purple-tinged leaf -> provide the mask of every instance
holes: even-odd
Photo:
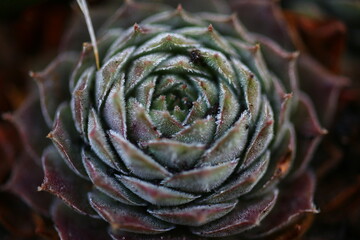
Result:
[[[116,175],[119,180],[128,188],[137,195],[143,199],[151,203],[158,206],[176,206],[182,204],[188,203],[198,198],[199,196],[174,190],[166,187],[153,184],[136,178],[124,176]]]
[[[88,43],[83,43],[82,54],[81,52],[80,58],[76,66],[71,75],[69,80],[70,86],[70,92],[73,92],[75,87],[80,79],[81,75],[89,68],[95,66],[95,62],[93,50],[92,45]]]
[[[41,165],[41,157],[43,149],[51,142],[45,138],[49,131],[42,115],[39,98],[35,94],[28,97],[23,105],[13,114],[4,114],[3,118],[11,122],[15,125],[19,132],[27,153],[39,164],[37,165]]]
[[[109,128],[117,132],[125,137],[127,136],[126,113],[125,101],[124,90],[125,75],[122,73],[120,82],[115,83],[110,91],[108,96],[105,102],[103,110],[103,117]]]
[[[115,168],[119,170],[122,170],[122,166],[121,166],[117,157],[113,151],[112,150],[105,133],[103,127],[101,126],[101,122],[99,117],[94,109],[91,109],[89,114],[88,131],[88,137],[90,145],[92,149],[101,160],[109,166],[113,168]]]
[[[313,99],[313,103],[320,121],[326,128],[331,124],[336,108],[339,94],[341,89],[349,84],[350,80],[342,76],[335,75],[330,72],[326,69],[319,63],[310,57],[305,54],[301,54],[299,58],[299,74],[301,81],[301,86],[308,95]]]
[[[278,195],[278,191],[276,190],[264,197],[243,201],[239,201],[236,207],[228,214],[222,218],[209,223],[199,227],[193,227],[192,230],[193,233],[204,237],[223,237],[238,234],[243,232],[248,229],[260,224],[264,217],[266,217],[273,208],[277,200]]]
[[[295,171],[295,175],[299,174],[305,169],[313,155],[313,154],[323,135],[327,133],[327,130],[323,129],[320,125],[317,119],[316,114],[311,101],[305,94],[299,94],[299,101],[297,111],[295,114],[295,129],[297,137],[296,148],[296,154],[295,161],[293,165],[293,170]]]
[[[247,141],[251,116],[248,111],[244,111],[241,116],[233,126],[226,132],[224,134],[221,138],[217,139],[210,149],[205,152],[204,157],[200,161],[200,166],[209,165],[214,165],[218,163],[228,162],[236,158],[240,155],[244,148]]]
[[[172,230],[174,226],[149,215],[141,208],[139,208],[121,204],[106,196],[97,191],[93,191],[88,194],[89,200],[92,206],[98,213],[105,220],[110,223],[112,229],[134,232],[134,233],[151,234],[157,234],[168,231]]]
[[[76,175],[65,165],[63,160],[54,147],[50,147],[45,150],[42,159],[45,176],[43,182],[38,190],[41,191],[46,191],[51,193],[62,199],[65,203],[74,209],[82,214],[91,216],[96,218],[96,214],[89,204],[85,196],[92,188],[92,184]]]
[[[216,118],[216,122],[217,126],[216,135],[217,138],[222,136],[231,126],[237,118],[239,116],[240,106],[238,96],[236,96],[233,92],[226,84],[220,83],[219,109]]]
[[[170,223],[189,226],[200,226],[215,220],[222,217],[232,211],[238,202],[236,201],[226,203],[203,205],[195,205],[184,207],[172,208],[150,209],[148,211],[149,213],[158,218]]]
[[[213,139],[215,131],[215,127],[216,127],[214,118],[210,116],[209,116],[205,119],[199,119],[195,121],[191,125],[187,126],[182,130],[170,138],[174,140],[186,143],[195,143],[206,144],[210,143]]]
[[[90,93],[92,86],[94,78],[94,70],[95,72],[94,66],[85,70],[78,81],[74,89],[71,100],[71,106],[72,114],[77,131],[83,136],[83,140],[87,138],[87,131],[88,117],[90,105]]]
[[[70,95],[68,88],[68,83],[70,76],[69,76],[75,66],[77,59],[77,55],[73,53],[66,53],[58,56],[44,71],[36,73],[31,73],[31,77],[35,79],[38,85],[40,94],[41,103],[41,107],[44,118],[48,126],[51,127],[53,123],[58,106],[64,101],[68,99]]]
[[[198,160],[205,150],[204,145],[200,144],[193,144],[183,143],[167,139],[162,139],[158,140],[154,140],[147,142],[149,143],[144,144],[154,156],[163,166],[176,169],[177,170],[181,170],[188,169],[194,166],[197,160]]]
[[[94,185],[101,191],[108,195],[116,200],[128,205],[135,205],[140,206],[145,204],[145,202],[136,196],[120,183],[116,180],[114,176],[109,174],[109,168],[102,164],[100,160],[96,157],[87,151],[83,150],[82,154],[83,160],[84,165],[89,176]]]
[[[64,103],[58,107],[57,113],[55,119],[54,126],[52,130],[47,137],[52,140],[53,143],[56,147],[67,165],[77,174],[82,177],[87,179],[87,175],[81,160],[81,145],[80,147],[81,140],[78,133],[75,128],[74,122],[72,118],[71,110],[69,104]]]
[[[230,3],[231,10],[235,12],[242,23],[249,31],[253,32],[257,32],[265,36],[269,36],[285,48],[292,48],[292,43],[288,28],[286,24],[286,21],[283,16],[280,8],[276,7],[276,3],[272,1],[255,0],[251,1],[245,0],[231,0]]]
[[[157,130],[149,115],[144,107],[136,99],[132,98],[127,101],[127,120],[128,134],[131,139],[137,142],[145,142],[154,139],[159,138],[160,134]]]
[[[297,73],[296,69],[299,52],[289,52],[285,51],[282,47],[275,42],[267,38],[260,35],[256,35],[256,40],[260,42],[265,59],[269,67],[276,75],[280,79],[282,83],[285,87],[287,92],[293,92],[297,93],[299,88],[298,84]]]
[[[141,178],[149,180],[158,179],[164,179],[164,178],[172,175],[171,173],[149,156],[147,155],[140,149],[124,138],[119,134],[111,130],[108,133],[113,145],[120,156],[124,164],[129,169],[131,173]]]
[[[313,197],[315,186],[315,180],[314,175],[308,172],[306,172],[301,175],[288,184],[284,186],[280,192],[278,200],[276,204],[271,212],[262,222],[259,226],[251,230],[247,235],[251,237],[262,238],[283,228],[293,223],[297,219],[305,214],[310,213],[316,213],[318,212],[315,207],[313,201]]]
[[[161,12],[152,16],[149,17],[143,21],[144,23],[151,24],[161,24],[181,27],[179,26],[196,25],[203,25],[204,23],[198,18],[197,18],[190,14],[186,11],[180,6],[173,10]]]
[[[235,176],[230,181],[214,191],[211,195],[202,200],[201,199],[201,203],[215,203],[222,202],[237,198],[251,191],[253,188],[260,180],[267,170],[269,164],[270,156],[270,152],[268,151],[262,155],[264,156],[259,157],[252,165],[244,169],[240,172],[233,175]]]
[[[55,203],[53,207],[51,212],[54,223],[59,236],[63,240],[85,239],[90,240],[96,240],[100,239],[105,240],[111,240],[110,236],[108,236],[107,231],[107,226],[105,222],[99,219],[95,219],[83,216],[75,212],[60,201]]]
[[[209,192],[223,183],[231,174],[233,172],[239,161],[239,159],[230,161],[216,165],[210,166],[206,166],[187,171],[183,171],[168,178],[165,179],[160,183],[166,186],[185,191],[190,192]]]
[[[283,128],[278,134],[271,153],[271,160],[268,168],[265,174],[258,183],[252,191],[251,196],[259,196],[263,194],[272,190],[280,180],[286,177],[290,170],[293,166],[293,161],[295,154],[295,144],[296,140],[295,131],[292,125],[288,124],[283,127]]]
[[[18,158],[14,165],[13,164],[11,175],[9,179],[6,184],[0,187],[0,191],[7,191],[15,194],[21,198],[24,201],[33,209],[37,211],[46,216],[49,214],[49,209],[53,199],[49,194],[37,191],[37,187],[41,184],[43,176],[43,172],[41,167],[36,164],[26,153],[22,153]]]

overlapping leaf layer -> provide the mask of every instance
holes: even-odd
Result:
[[[313,180],[312,175],[303,172],[308,158],[323,132],[318,123],[310,101],[298,88],[295,70],[295,65],[298,54],[286,52],[269,39],[248,33],[235,15],[203,14],[191,14],[179,8],[156,14],[127,29],[113,27],[104,31],[98,42],[101,55],[101,69],[96,69],[91,45],[85,44],[81,58],[75,69],[63,84],[70,85],[71,98],[54,101],[52,80],[40,81],[58,74],[74,59],[72,55],[63,55],[57,62],[42,73],[35,74],[41,90],[42,111],[48,124],[52,129],[48,136],[56,148],[48,147],[43,155],[45,179],[40,189],[48,191],[60,197],[65,203],[81,213],[94,218],[100,217],[110,224],[112,234],[120,236],[122,231],[140,234],[160,234],[186,227],[192,234],[204,237],[220,237],[243,234],[249,237],[264,236],[289,223],[304,212],[317,212],[312,204]],[[283,191],[279,181],[290,175],[295,179]],[[299,190],[295,195],[299,198],[297,203],[289,205],[287,196],[293,196],[294,186]],[[297,155],[299,143],[302,149]],[[302,188],[298,186],[301,179]]]

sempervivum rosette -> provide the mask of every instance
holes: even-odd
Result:
[[[62,54],[42,72],[32,74],[39,86],[41,108],[44,120],[51,130],[48,136],[53,144],[38,143],[47,127],[39,135],[23,134],[35,138],[29,145],[35,146],[34,157],[41,153],[45,179],[39,190],[50,192],[60,198],[53,207],[51,215],[62,239],[78,239],[80,235],[100,239],[108,237],[102,230],[110,226],[109,234],[114,238],[139,239],[229,237],[259,238],[267,236],[303,220],[306,215],[316,212],[312,199],[314,188],[314,177],[306,170],[308,161],[324,130],[320,126],[310,99],[299,89],[296,71],[297,52],[287,52],[267,37],[250,33],[244,28],[236,16],[211,13],[189,13],[180,6],[166,11],[154,6],[158,13],[137,21],[134,25],[123,28],[121,24],[128,21],[120,17],[120,25],[115,20],[103,28],[98,36],[101,67],[97,70],[91,44],[84,44],[80,60],[73,66],[79,57],[71,53]],[[128,1],[119,15],[132,9],[135,16],[144,16],[144,5]],[[15,122],[25,115],[39,104],[35,99],[29,106],[18,113]],[[34,124],[39,125],[41,117],[37,115]]]

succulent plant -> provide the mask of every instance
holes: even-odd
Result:
[[[51,193],[61,199],[52,204],[51,216],[61,239],[94,238],[107,238],[106,228],[110,226],[109,235],[115,239],[175,239],[183,237],[187,239],[200,239],[216,237],[243,238],[263,238],[292,227],[317,211],[313,201],[314,177],[308,169],[308,163],[322,135],[326,133],[317,119],[316,108],[321,114],[321,121],[326,122],[333,106],[329,106],[336,97],[339,84],[329,84],[314,105],[308,95],[300,89],[297,74],[298,52],[285,50],[268,36],[248,31],[236,15],[210,12],[193,13],[180,5],[176,8],[161,5],[126,1],[120,11],[97,32],[101,68],[96,67],[92,44],[85,42],[81,55],[71,52],[62,53],[44,71],[31,74],[38,84],[38,90],[12,118],[27,141],[28,151],[34,159],[41,159],[45,177],[39,189]],[[306,76],[309,80],[328,77],[315,62],[305,57],[306,61],[300,64],[301,76]],[[233,7],[241,14],[247,6],[236,2]],[[264,5],[273,7],[273,3],[263,1]],[[52,143],[43,138],[47,134]]]

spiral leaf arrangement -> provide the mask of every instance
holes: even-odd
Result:
[[[113,238],[134,234],[136,240],[155,233],[165,236],[184,228],[191,236],[210,237],[242,236],[248,238],[263,237],[292,224],[306,213],[316,213],[312,198],[314,187],[314,178],[306,169],[312,153],[321,136],[326,132],[320,126],[310,99],[298,87],[296,68],[298,53],[286,51],[267,37],[248,32],[235,15],[226,15],[211,13],[191,14],[180,7],[153,15],[126,29],[114,24],[102,30],[97,43],[100,56],[100,69],[96,68],[92,45],[85,42],[80,60],[72,53],[62,54],[42,72],[32,74],[39,86],[41,109],[46,123],[51,130],[48,136],[53,144],[46,147],[42,154],[42,161],[45,177],[40,189],[58,196],[63,203],[57,203],[52,213],[61,235],[63,226],[60,220],[64,213],[64,203],[90,220],[101,218],[110,225]],[[34,155],[42,153],[39,143]],[[128,1],[125,5],[136,4]]]

